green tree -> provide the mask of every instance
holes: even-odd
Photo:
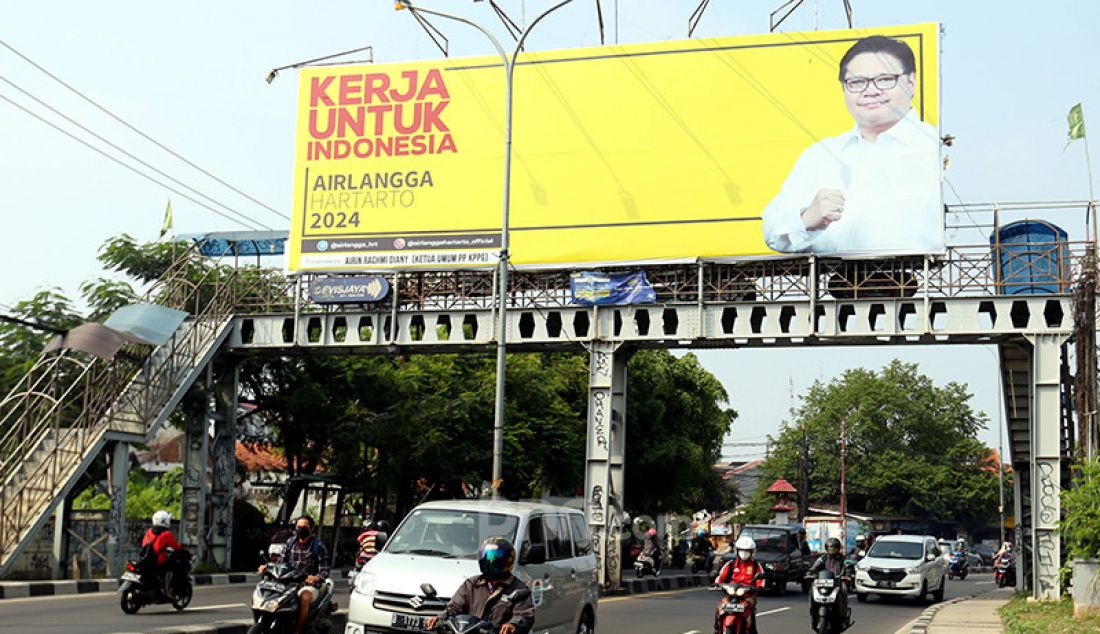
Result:
[[[648,514],[697,508],[723,509],[733,507],[732,489],[712,472],[720,456],[722,441],[738,414],[727,406],[728,395],[719,381],[702,366],[694,354],[677,357],[664,350],[643,350],[635,354],[628,366],[627,413],[625,471],[626,505],[632,514]]]
[[[974,527],[996,520],[998,497],[997,475],[985,460],[987,449],[975,436],[986,425],[985,415],[972,410],[966,386],[952,382],[937,388],[928,376],[920,374],[916,365],[894,360],[877,373],[864,369],[851,369],[829,384],[815,383],[797,411],[795,424],[783,430],[773,444],[773,451],[762,467],[766,481],[779,476],[797,482],[804,432],[810,447],[809,490],[812,501],[839,501],[841,419],[846,417],[848,437],[846,484],[849,510],[927,518]]]

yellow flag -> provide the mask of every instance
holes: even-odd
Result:
[[[162,227],[158,239],[162,238],[172,230],[173,224],[172,206],[169,198],[166,208]]]

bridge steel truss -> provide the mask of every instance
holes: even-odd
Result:
[[[1056,526],[1060,511],[1058,502],[1072,447],[1070,412],[1060,406],[1064,381],[1058,372],[1074,333],[1073,282],[1096,267],[1092,243],[1059,243],[1022,253],[1002,253],[999,247],[950,248],[946,255],[859,261],[814,257],[730,263],[710,262],[645,268],[658,297],[655,304],[620,306],[572,305],[568,271],[517,272],[510,281],[507,297],[509,346],[513,351],[586,350],[590,355],[590,372],[585,506],[601,584],[613,588],[622,581],[619,542],[624,514],[623,459],[626,428],[626,366],[631,353],[640,348],[708,348],[957,344],[990,344],[999,346],[1013,467],[1018,477],[1014,503],[1018,520],[1017,543],[1024,547],[1018,580],[1036,596],[1053,599],[1059,595],[1060,538]],[[373,354],[492,351],[498,312],[495,274],[459,271],[391,274],[392,296],[376,304],[325,306],[310,304],[305,290],[313,275],[288,278],[284,293],[268,296],[261,305],[240,306],[225,347],[234,354],[292,354],[307,347],[312,353]],[[1045,281],[1038,294],[1015,294],[1020,278],[1032,274]],[[1061,266],[1037,268],[1044,257],[1057,259]],[[1001,270],[1016,270],[1015,279],[1002,280]]]

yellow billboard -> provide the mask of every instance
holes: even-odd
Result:
[[[756,257],[788,253],[859,255],[934,253],[943,251],[939,117],[939,25],[931,23],[883,28],[771,34],[521,54],[515,70],[510,222],[511,262],[532,268]],[[499,58],[476,58],[398,64],[306,68],[300,75],[293,212],[288,265],[289,270],[442,269],[494,266],[499,256],[504,182],[505,74]]]

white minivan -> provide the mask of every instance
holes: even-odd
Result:
[[[906,535],[885,535],[876,539],[867,554],[856,566],[855,582],[857,599],[862,602],[871,594],[912,597],[921,603],[929,593],[937,603],[943,600],[945,587],[947,566],[936,539],[930,536]]]
[[[484,500],[432,501],[416,507],[399,525],[380,552],[356,575],[351,595],[345,634],[388,634],[398,632],[424,632],[427,618],[442,612],[448,600],[465,579],[480,573],[476,557],[481,542],[492,536],[502,536],[517,546],[517,563],[513,573],[530,586],[536,608],[533,634],[591,634],[595,631],[598,594],[595,556],[591,553],[588,528],[581,510],[543,504]],[[437,597],[424,596],[420,588],[427,582],[437,590]]]

